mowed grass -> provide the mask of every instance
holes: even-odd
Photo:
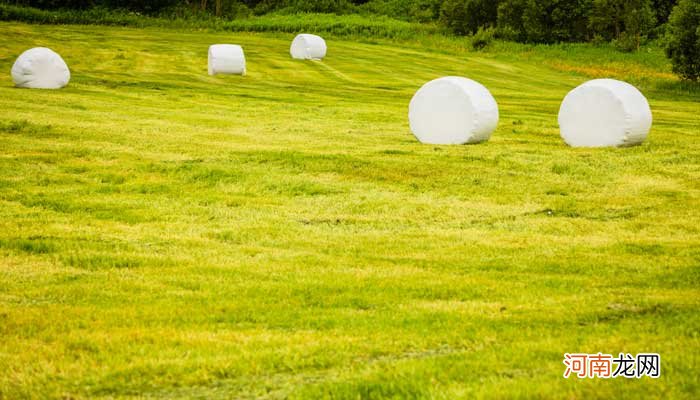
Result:
[[[360,43],[330,39],[328,58],[322,62],[293,61],[287,56],[291,34],[255,34],[1,23],[0,32],[0,134],[0,398],[460,398],[696,398],[700,392],[698,373],[700,354],[700,98],[697,88],[675,83],[665,62],[638,63],[636,54],[598,70],[580,63],[582,56],[548,58],[546,51],[472,53],[396,43]],[[560,102],[570,89],[598,74],[633,79],[649,97],[655,120],[649,139],[642,146],[622,149],[570,149],[559,139],[556,117]],[[418,144],[407,126],[407,105],[414,92],[427,80],[446,75],[463,75],[489,86],[500,105],[501,122],[489,143],[446,147]],[[563,352],[661,353],[661,379],[563,380]],[[72,70],[71,85],[60,91],[15,89],[7,72],[21,51],[42,44],[62,54]],[[214,43],[240,43],[246,48],[248,76],[206,76],[207,46]]]

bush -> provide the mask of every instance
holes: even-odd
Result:
[[[666,49],[666,53],[673,65],[673,71],[683,78],[694,81],[700,80],[700,0],[680,0],[678,4],[673,10],[670,16],[667,30]]]
[[[411,1],[411,6],[409,12],[412,21],[422,22],[436,21],[440,15],[440,9],[442,4],[442,0],[418,0],[416,1]],[[398,15],[386,14],[390,16],[396,16]]]
[[[480,50],[485,48],[491,44],[494,40],[496,31],[494,28],[479,28],[477,32],[472,36],[471,41],[471,45],[474,50]]]
[[[618,38],[612,40],[611,42],[616,49],[623,52],[633,52],[639,49],[640,43],[637,36],[629,34],[626,32],[622,32]]]

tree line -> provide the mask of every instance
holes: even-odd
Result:
[[[237,18],[274,12],[283,13],[316,12],[321,13],[383,15],[406,21],[438,23],[456,35],[474,35],[481,42],[486,43],[494,37],[526,43],[589,42],[613,42],[620,50],[635,51],[649,39],[662,39],[677,73],[686,78],[697,80],[700,76],[700,0],[145,0],[0,0],[0,2],[43,9],[85,9],[96,7],[131,11],[149,15],[186,16],[209,15],[224,18]]]
[[[148,14],[158,14],[163,12],[204,13],[222,17],[239,17],[248,14],[263,14],[276,11],[287,12],[368,13],[384,15],[404,20],[420,22],[438,21],[457,35],[475,34],[479,29],[493,29],[498,37],[523,42],[543,43],[598,40],[615,40],[625,47],[637,47],[644,39],[658,36],[661,28],[667,23],[671,11],[679,0],[146,0],[10,0],[11,3],[45,9],[81,9],[96,7],[128,10]]]

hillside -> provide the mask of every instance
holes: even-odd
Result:
[[[586,45],[526,46],[498,42],[485,52],[468,52],[461,40],[427,36],[409,42],[328,38],[329,56],[322,62],[293,61],[287,55],[292,34],[38,25],[0,22],[0,70],[8,72],[19,53],[32,46],[50,46],[64,57],[72,72],[71,84],[60,92],[13,89],[9,73],[0,74],[0,371],[0,398],[342,398],[418,398],[533,397],[564,398],[617,397],[695,398],[700,390],[697,373],[700,323],[700,129],[698,86],[678,83],[658,48],[628,55]],[[655,119],[650,137],[642,146],[623,149],[570,149],[560,140],[555,116],[565,93],[589,79],[602,76],[629,79],[648,96]],[[500,126],[487,144],[449,147],[418,144],[407,127],[407,106],[412,94],[426,81],[445,75],[464,75],[487,85],[500,105]],[[662,379],[563,380],[564,352],[661,353]],[[239,43],[246,49],[248,76],[207,76],[207,47],[214,43]]]

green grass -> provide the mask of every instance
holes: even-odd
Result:
[[[608,54],[605,48],[494,45],[488,52],[466,53],[459,41],[435,36],[421,43],[446,44],[440,47],[403,43],[330,40],[325,62],[292,61],[287,54],[292,35],[0,23],[0,70],[8,72],[16,56],[31,46],[46,45],[63,55],[72,70],[71,84],[61,91],[16,90],[6,72],[0,78],[0,398],[439,398],[698,398],[700,347],[700,96],[697,87],[678,83],[658,51],[634,55]],[[631,79],[648,95],[656,122],[644,145],[625,149],[570,149],[559,139],[555,116],[564,94],[579,84],[598,75]],[[419,145],[407,127],[407,105],[415,90],[426,81],[444,75],[466,75],[488,86],[500,104],[501,123],[488,144],[447,147]],[[563,352],[660,352],[663,376],[657,380],[563,380]],[[224,41],[245,46],[249,76],[206,76],[207,45]]]

